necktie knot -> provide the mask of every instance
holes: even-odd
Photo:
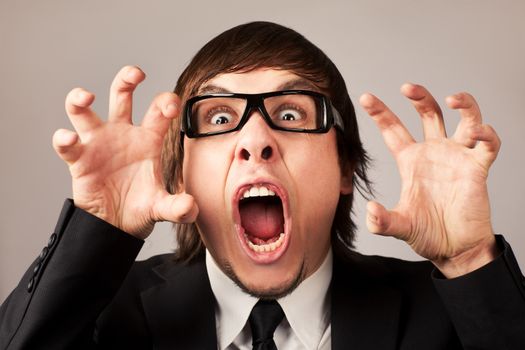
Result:
[[[276,300],[259,300],[252,310],[249,318],[249,322],[252,333],[252,345],[254,350],[277,350],[273,337],[275,330],[284,317],[284,312]]]

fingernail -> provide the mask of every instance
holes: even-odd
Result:
[[[176,104],[172,103],[170,104],[168,104],[165,109],[165,113],[170,115],[174,113],[175,112],[177,107],[176,108]]]

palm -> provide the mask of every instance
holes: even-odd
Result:
[[[447,138],[440,108],[427,90],[420,86],[407,84],[403,88],[403,92],[411,101],[422,117],[425,141],[417,143],[400,121],[380,100],[371,95],[364,95],[361,99],[361,103],[374,120],[380,129],[386,144],[396,160],[400,172],[402,184],[400,200],[393,210],[388,211],[377,202],[368,203],[368,228],[375,233],[392,236],[406,241],[418,254],[435,262],[450,260],[493,241],[489,203],[486,182],[490,166],[495,159],[501,142],[492,128],[481,123],[481,115],[474,99],[468,94],[459,94],[449,98],[450,108],[459,109],[462,117],[453,138]]]
[[[399,155],[398,160],[402,183],[402,188],[399,202],[394,210],[408,219],[409,225],[407,241],[418,254],[432,260],[444,256],[453,256],[457,254],[459,249],[464,249],[478,243],[478,233],[489,224],[490,211],[486,186],[486,178],[487,172],[464,147],[458,145],[452,141],[446,139],[440,142],[428,142],[421,144],[414,144],[406,149]]]
[[[117,125],[107,124],[99,129],[93,131],[92,142],[85,148],[81,159],[69,166],[73,181],[73,195],[76,205],[85,209],[93,209],[102,217],[128,232],[146,232],[152,229],[152,222],[147,209],[153,206],[155,196],[163,192],[162,183],[160,176],[160,151],[163,137],[143,128],[130,125]]]

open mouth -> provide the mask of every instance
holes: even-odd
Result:
[[[238,219],[237,223],[239,238],[247,254],[253,259],[261,263],[269,263],[275,261],[283,254],[287,247],[289,239],[288,231],[288,227],[290,223],[286,218],[286,197],[282,190],[275,186],[270,184],[252,184],[241,188],[238,192],[236,200]]]

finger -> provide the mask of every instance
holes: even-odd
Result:
[[[455,132],[453,138],[455,141],[471,148],[475,146],[476,142],[471,139],[469,135],[469,128],[482,124],[482,116],[478,105],[474,98],[470,94],[463,92],[447,97],[446,101],[449,107],[453,109],[458,109],[461,115],[461,119]]]
[[[429,91],[422,86],[408,83],[406,83],[401,88],[401,93],[409,99],[421,117],[425,139],[429,139],[446,138],[446,131],[443,119],[443,115],[441,109],[436,101]]]
[[[59,157],[67,163],[70,164],[74,162],[79,158],[81,151],[81,146],[78,134],[70,130],[64,129],[59,129],[54,133],[52,142],[55,150]]]
[[[178,96],[170,92],[158,94],[152,102],[146,113],[142,123],[144,127],[157,132],[161,134],[165,134],[170,124],[170,120],[176,117],[178,114],[180,103]]]
[[[185,193],[181,193],[172,195],[167,192],[161,196],[160,200],[156,201],[154,208],[154,217],[155,221],[168,221],[176,223],[191,223],[195,221],[199,211],[194,199],[192,196]]]
[[[81,134],[94,129],[101,125],[102,121],[98,117],[91,109],[90,107],[96,97],[93,94],[81,88],[76,88],[71,90],[66,97],[65,104],[66,112],[76,131]]]
[[[138,67],[132,66],[125,66],[118,72],[113,81],[110,89],[109,108],[109,121],[114,122],[123,122],[132,123],[132,98],[133,92],[139,83],[145,79],[145,74]]]
[[[367,93],[360,96],[360,104],[372,118],[375,121],[381,132],[385,142],[390,151],[395,155],[407,146],[415,142],[411,135],[395,114],[380,100],[372,94]]]
[[[388,211],[380,204],[374,201],[369,201],[367,204],[367,227],[370,232],[381,235],[388,236],[392,236],[407,241],[410,231],[410,224],[408,219],[404,217],[396,211]]]
[[[469,131],[470,137],[474,142],[478,142],[474,149],[475,154],[477,159],[488,169],[495,160],[500,149],[501,145],[501,141],[499,137],[496,132],[490,125],[482,124],[470,128]]]

